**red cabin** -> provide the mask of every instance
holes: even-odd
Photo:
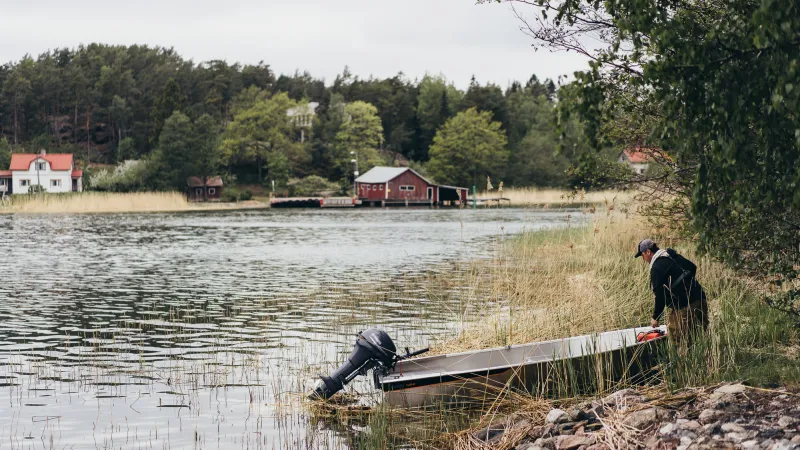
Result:
[[[401,167],[375,167],[356,179],[357,197],[363,204],[384,206],[388,204],[421,205],[463,204],[467,200],[468,189],[464,188],[440,185],[435,184],[412,169]]]
[[[189,177],[187,181],[188,187],[188,192],[187,192],[189,201],[220,201],[223,184],[221,177],[208,177],[204,186],[202,178],[196,177]]]

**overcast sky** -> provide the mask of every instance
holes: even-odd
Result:
[[[473,73],[481,83],[491,81],[505,87],[513,80],[526,81],[531,74],[554,79],[586,67],[586,61],[575,55],[532,50],[530,39],[519,30],[520,24],[507,4],[476,4],[471,0],[139,0],[125,2],[106,0],[9,0],[3,4],[0,31],[0,62],[15,61],[27,53],[34,55],[56,47],[72,47],[93,42],[113,44],[144,44],[174,47],[180,54],[197,62],[220,58],[230,62],[257,63],[262,60],[279,73],[308,70],[314,77],[324,77],[329,84],[347,64],[354,75],[386,77],[402,71],[412,79],[428,73],[443,74],[460,88],[466,88]]]

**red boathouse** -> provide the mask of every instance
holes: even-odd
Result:
[[[188,177],[187,182],[188,187],[187,194],[188,200],[193,202],[204,201],[220,201],[223,186],[223,182],[220,176],[214,177],[207,177],[205,186],[201,177]]]
[[[468,188],[448,186],[435,184],[412,169],[403,167],[375,167],[356,179],[356,187],[358,199],[365,205],[379,206],[394,205],[451,205],[463,204],[467,201]]]

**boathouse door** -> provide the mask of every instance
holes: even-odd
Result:
[[[430,200],[433,198],[433,187],[428,187],[427,190],[427,199]]]

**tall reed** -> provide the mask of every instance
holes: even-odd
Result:
[[[0,213],[117,213],[140,212],[167,212],[201,210],[229,209],[238,205],[225,203],[192,203],[188,202],[185,195],[177,192],[110,193],[104,192],[84,192],[82,193],[31,195],[15,195],[10,197],[10,203],[5,206],[0,206]]]
[[[492,200],[502,198],[504,203],[513,206],[544,206],[589,204],[591,205],[627,203],[636,195],[636,191],[620,191],[616,190],[594,191],[589,192],[558,189],[526,188],[506,188],[502,192],[495,190],[478,194],[479,199]]]

